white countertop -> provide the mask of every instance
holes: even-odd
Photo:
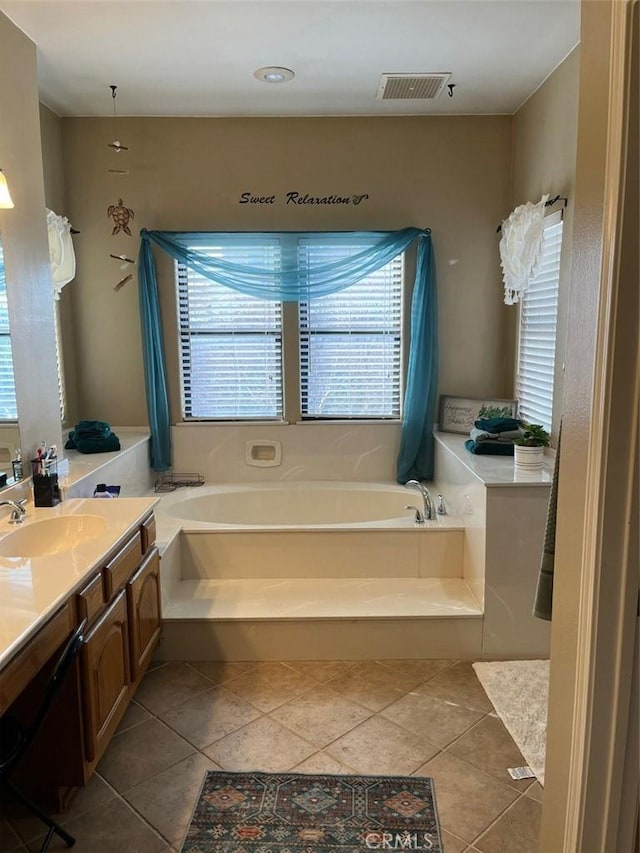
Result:
[[[435,439],[451,453],[457,457],[485,486],[520,486],[525,485],[549,487],[552,481],[555,456],[553,452],[545,456],[542,469],[533,471],[517,469],[512,456],[486,455],[471,454],[465,447],[465,441],[469,437],[450,433],[436,432]]]
[[[75,499],[64,501],[52,508],[35,508],[31,502],[27,506],[27,515],[22,525],[10,525],[7,516],[0,519],[0,543],[15,531],[25,529],[41,520],[76,515],[89,515],[102,517],[105,523],[104,532],[71,550],[39,557],[0,557],[0,668],[11,658],[70,595],[81,587],[88,576],[104,562],[106,556],[128,533],[133,531],[158,502],[156,497],[139,498],[97,499]]]

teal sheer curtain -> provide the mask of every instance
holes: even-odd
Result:
[[[203,276],[247,295],[285,302],[313,299],[342,290],[382,267],[417,240],[418,244],[412,313],[412,338],[409,355],[409,369],[398,471],[398,478],[402,483],[411,477],[430,479],[433,473],[433,453],[432,432],[437,380],[437,314],[430,231],[414,228],[390,232],[342,232],[318,235],[345,244],[345,256],[334,261],[300,268],[295,260],[276,271],[227,262],[206,252],[206,247],[212,236],[198,232],[166,232],[142,230],[138,269],[146,392],[151,435],[152,467],[157,471],[167,470],[171,466],[170,421],[157,282],[152,250],[152,244]],[[236,241],[240,235],[217,233],[214,241],[219,245],[225,238]],[[415,352],[421,345],[425,352]],[[270,231],[268,237],[278,236]]]

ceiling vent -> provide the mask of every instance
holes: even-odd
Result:
[[[451,75],[451,71],[441,73],[401,74],[382,74],[376,97],[381,100],[401,100],[434,99],[440,95]]]

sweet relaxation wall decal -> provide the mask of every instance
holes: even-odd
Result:
[[[369,194],[358,194],[343,196],[335,194],[324,196],[314,196],[307,193],[303,194],[295,191],[287,192],[284,196],[280,197],[275,194],[259,196],[248,191],[241,193],[238,204],[247,204],[272,205],[282,201],[287,205],[291,204],[298,205],[358,205],[362,202],[369,199]]]

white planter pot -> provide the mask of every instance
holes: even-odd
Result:
[[[529,470],[542,468],[544,456],[544,447],[533,447],[514,445],[514,462],[516,467]]]

